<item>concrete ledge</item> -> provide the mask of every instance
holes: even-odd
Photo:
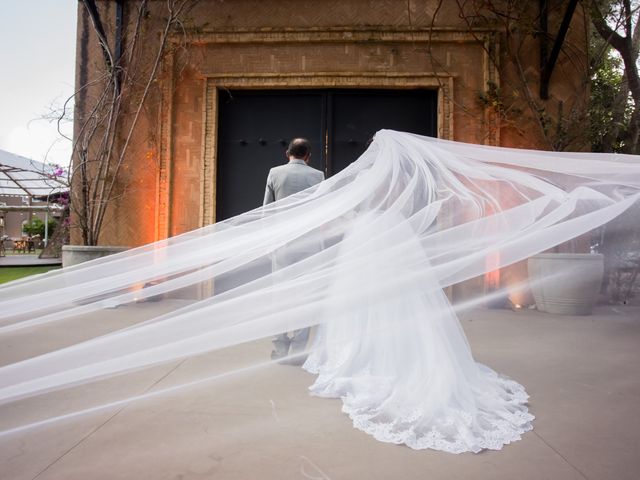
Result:
[[[128,250],[130,247],[110,246],[95,246],[73,245],[64,245],[62,248],[62,263],[63,267],[67,267],[117,253]]]

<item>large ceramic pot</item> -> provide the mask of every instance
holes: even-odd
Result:
[[[128,250],[128,247],[106,246],[94,246],[72,245],[64,245],[62,248],[62,263],[63,267],[67,267],[113,254]]]
[[[590,315],[601,286],[604,270],[604,256],[600,254],[544,253],[529,258],[528,263],[529,279],[537,309],[543,312],[564,315]]]

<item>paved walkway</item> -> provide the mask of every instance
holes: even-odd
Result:
[[[32,266],[53,266],[62,264],[61,258],[41,259],[36,255],[28,254],[11,254],[1,257],[0,258],[0,267],[9,267]]]
[[[493,480],[588,479],[635,480],[640,477],[640,307],[600,307],[589,317],[560,317],[531,311],[479,310],[464,315],[462,323],[477,359],[523,383],[531,396],[530,409],[536,416],[534,430],[500,451],[455,455],[431,451],[414,451],[406,447],[381,443],[352,427],[338,400],[310,397],[305,390],[314,377],[296,367],[269,365],[218,379],[202,386],[68,422],[0,439],[0,478],[16,480],[91,479],[366,479]],[[104,380],[92,386],[90,392],[96,402],[183,383],[202,376],[241,367],[268,358],[269,341],[261,340],[120,378]],[[32,341],[18,350],[13,334],[0,337],[0,365],[73,341],[140,321],[165,306],[165,301],[111,310],[54,328],[22,333]],[[74,409],[76,395],[88,386],[0,407],[0,427],[8,428],[16,415],[28,415],[34,420],[44,413],[50,415]]]

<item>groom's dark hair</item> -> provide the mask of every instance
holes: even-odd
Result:
[[[286,154],[288,157],[292,156],[296,158],[303,159],[307,157],[311,150],[311,146],[309,141],[304,138],[294,138],[289,144]]]

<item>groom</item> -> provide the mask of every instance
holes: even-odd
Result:
[[[304,138],[296,138],[291,141],[285,154],[288,159],[288,163],[271,169],[268,175],[267,180],[263,206],[299,192],[319,183],[324,180],[324,173],[307,165],[311,155],[310,142]],[[274,348],[271,354],[271,359],[279,359],[286,356],[290,353],[295,355],[305,350],[309,335],[309,328],[295,330],[291,338],[286,332],[275,336],[272,340]],[[286,255],[275,253],[274,269],[283,268],[304,258],[304,253],[297,256],[295,251]],[[290,363],[302,363],[302,359],[298,359]]]

